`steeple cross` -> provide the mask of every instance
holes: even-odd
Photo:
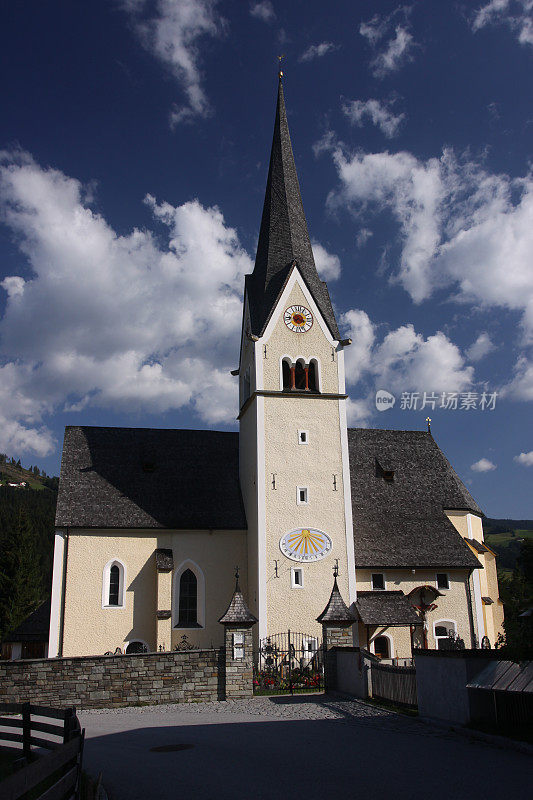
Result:
[[[282,62],[282,61],[285,57],[285,55],[283,54],[278,56],[279,66],[279,76],[280,78],[283,77]]]

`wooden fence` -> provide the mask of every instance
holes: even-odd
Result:
[[[79,798],[80,780],[84,737],[74,708],[56,709],[23,703],[25,704],[0,704],[0,713],[13,715],[0,717],[0,727],[14,729],[15,732],[0,730],[0,743],[22,743],[21,758],[18,765],[19,769],[1,782],[0,789],[1,800],[17,800],[27,792],[43,784],[42,793],[38,795],[39,800],[70,800]],[[29,763],[32,756],[32,745],[50,751]],[[59,720],[59,724],[37,720],[32,717]],[[55,738],[47,738],[33,733],[46,734]]]
[[[404,667],[381,664],[376,662],[371,665],[372,696],[376,698],[385,699],[403,705],[413,707],[417,707],[417,696],[416,671],[415,667]]]

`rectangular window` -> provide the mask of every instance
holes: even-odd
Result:
[[[437,583],[437,588],[446,590],[449,589],[449,579],[447,573],[437,573],[436,577]]]
[[[372,582],[372,590],[385,590],[385,581],[383,573],[373,573],[371,578]]]
[[[306,487],[297,487],[297,503],[300,504],[307,504],[308,502],[308,488]]]
[[[292,588],[303,588],[303,570],[300,568],[291,568],[291,584]]]
[[[306,430],[299,430],[298,433],[298,440],[299,444],[308,444],[309,437],[308,435],[308,431]]]

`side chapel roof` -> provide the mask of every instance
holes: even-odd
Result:
[[[296,263],[333,337],[338,340],[340,336],[326,283],[320,280],[315,264],[305,217],[291,143],[285,105],[282,82],[280,77],[274,130],[268,176],[254,271],[246,277],[246,293],[249,303],[252,334],[261,336],[294,264]]]
[[[65,432],[55,524],[60,527],[113,528],[221,529],[245,530],[247,525],[239,484],[238,432],[68,426]]]
[[[357,429],[348,429],[348,435],[356,567],[386,568],[395,567],[455,567],[474,568],[482,566],[445,514],[444,510],[463,510],[482,515],[481,511],[437,445],[430,433],[423,431],[408,431]],[[393,472],[391,480],[385,480],[384,469]]]

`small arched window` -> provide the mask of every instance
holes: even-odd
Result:
[[[291,388],[291,367],[288,361],[285,358],[282,362],[282,376],[283,390],[288,392]]]
[[[109,586],[109,593],[108,604],[115,606],[119,605],[120,579],[120,571],[117,564],[113,564],[110,569]]]
[[[449,649],[451,642],[455,636],[457,627],[455,621],[441,620],[434,624],[434,632],[436,647],[436,649]]]
[[[377,657],[381,659],[386,659],[390,658],[390,645],[388,637],[384,636],[379,636],[374,639],[374,652]]]
[[[309,391],[314,392],[319,392],[318,370],[318,366],[317,362],[313,358],[310,362],[308,369],[308,385]]]
[[[125,567],[119,560],[113,559],[104,566],[102,593],[102,606],[105,608],[124,608],[124,595]]]
[[[295,375],[295,389],[299,391],[305,391],[307,388],[307,369],[303,361],[299,360],[296,364]]]
[[[139,640],[132,640],[127,646],[125,652],[127,654],[145,653],[148,652],[148,647],[143,641]]]
[[[186,569],[180,577],[179,596],[178,627],[198,627],[197,610],[197,580],[195,574],[189,569]]]

